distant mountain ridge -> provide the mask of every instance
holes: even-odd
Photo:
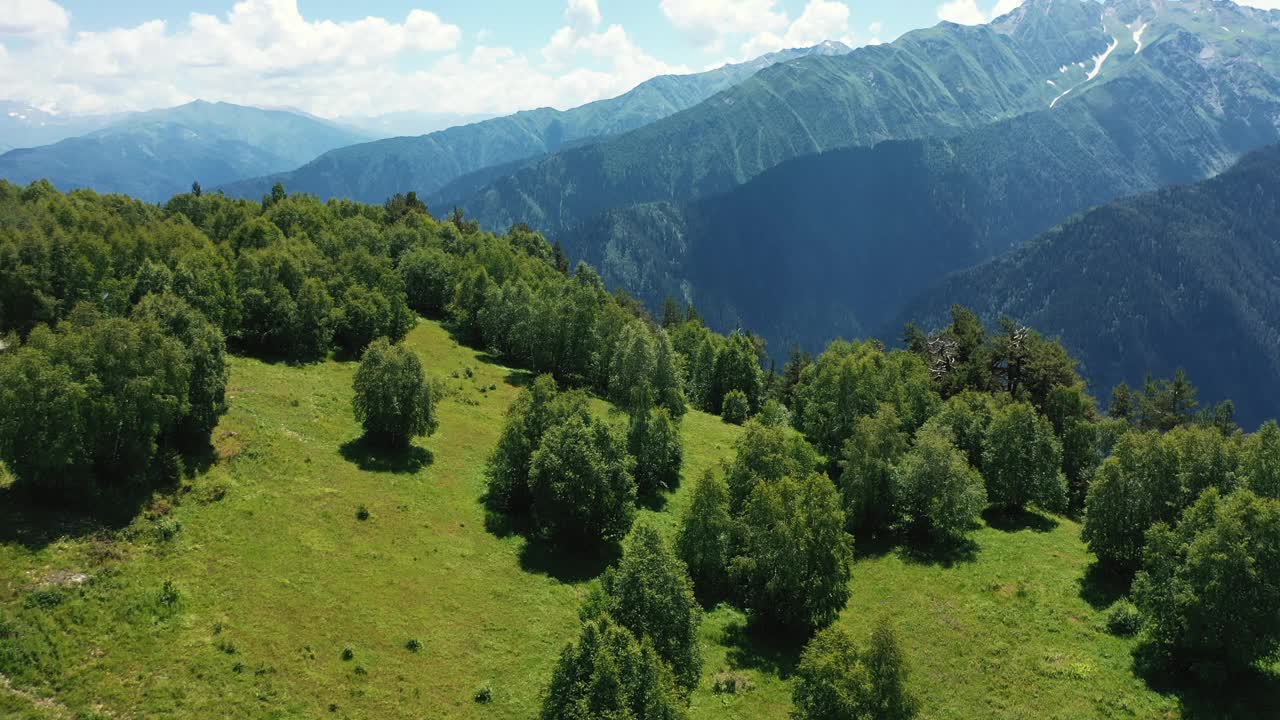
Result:
[[[1167,377],[1182,366],[1202,389],[1202,402],[1233,398],[1242,422],[1251,427],[1274,415],[1280,404],[1280,246],[1275,229],[1280,226],[1280,145],[1249,154],[1228,172],[1207,181],[1120,200],[1092,210],[996,260],[944,279],[904,309],[898,321],[914,320],[926,327],[940,327],[952,302],[972,306],[989,322],[1005,314],[1062,339],[1102,398],[1119,381],[1140,384],[1147,370]]]
[[[12,149],[34,147],[50,144],[67,138],[85,134],[102,128],[122,118],[122,114],[70,115],[49,112],[33,106],[29,103],[16,100],[0,100],[0,154]]]
[[[341,197],[377,203],[397,192],[414,191],[425,197],[438,191],[459,177],[493,167],[544,155],[591,139],[614,135],[640,127],[694,105],[773,64],[808,55],[849,53],[849,47],[830,41],[810,48],[780,51],[748,62],[690,75],[656,77],[615,98],[595,102],[566,111],[543,108],[448,129],[423,136],[391,138],[333,151],[290,172],[231,184],[223,189],[229,194],[256,198],[281,181],[290,191],[307,192],[324,198]]]
[[[289,111],[266,110],[223,103],[197,101],[173,108],[134,113],[102,129],[42,147],[19,149],[0,155],[0,177],[21,184],[47,178],[62,190],[87,187],[106,193],[124,193],[150,201],[161,201],[189,188],[194,180],[207,187],[292,166],[327,150],[359,142],[366,137],[328,122]]]
[[[1197,20],[1195,2],[1164,10],[1150,3],[1134,2],[1116,4],[1102,21],[1110,32],[1111,57],[1091,80],[1096,61],[1055,89],[1035,111],[956,134],[833,151],[792,159],[727,192],[685,202],[636,203],[609,209],[557,234],[570,256],[596,264],[609,286],[626,288],[656,309],[667,295],[693,302],[713,325],[723,330],[740,325],[763,333],[776,357],[796,343],[817,350],[833,337],[873,335],[899,314],[905,303],[950,273],[980,263],[1048,229],[1073,214],[1120,197],[1174,183],[1192,183],[1222,171],[1249,150],[1280,141],[1280,54],[1225,56],[1244,38],[1280,50],[1280,39],[1265,14],[1216,4],[1221,15]],[[1031,3],[996,26],[1020,23],[1022,31],[1071,38],[1036,26]],[[1233,33],[1186,30],[1226,20],[1236,25]],[[1049,108],[1054,99],[1071,87],[1072,92]]]
[[[503,227],[519,221],[555,234],[606,210],[637,203],[690,200],[726,191],[791,158],[848,147],[864,147],[888,140],[951,135],[1048,106],[1060,91],[1048,83],[1087,75],[1075,63],[1104,54],[1112,39],[1098,17],[1099,7],[1091,0],[1031,0],[1014,14],[1023,22],[969,27],[949,23],[909,33],[891,44],[863,47],[841,56],[802,58],[772,66],[695,107],[616,138],[555,155],[488,186],[462,205],[487,226]]]

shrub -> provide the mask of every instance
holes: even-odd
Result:
[[[493,690],[490,682],[485,682],[474,692],[473,697],[474,702],[481,704],[490,704],[493,700]]]
[[[365,505],[360,505],[356,512],[356,518],[360,521],[367,521],[370,517],[370,512]]]
[[[678,424],[666,408],[651,410],[641,409],[632,415],[628,432],[628,450],[635,459],[635,479],[640,495],[648,495],[658,491],[673,488],[679,483],[681,468],[683,464],[683,446]]]
[[[1109,633],[1117,636],[1128,637],[1136,634],[1141,629],[1142,617],[1137,607],[1127,599],[1123,599],[1113,604],[1108,611],[1106,619],[1106,628]]]
[[[172,608],[178,605],[181,600],[181,595],[179,590],[175,583],[170,579],[166,579],[163,583],[158,596],[158,600],[161,606]]]
[[[188,396],[189,412],[180,422],[176,431],[181,441],[189,447],[198,447],[202,443],[207,443],[210,435],[228,408],[225,393],[228,377],[225,356],[225,340],[221,331],[201,313],[176,296],[167,294],[147,296],[133,310],[133,318],[157,322],[171,337],[178,340],[186,350],[191,372]]]
[[[544,695],[540,716],[541,720],[564,720],[568,718],[633,718],[637,720],[677,720],[684,717],[674,687],[670,671],[649,642],[638,642],[632,634],[605,617],[585,623],[578,641],[567,646],[561,654]]]
[[[1212,679],[1247,670],[1260,660],[1274,657],[1280,650],[1280,548],[1280,501],[1259,497],[1247,489],[1223,497],[1216,488],[1210,488],[1184,514],[1176,528],[1160,522],[1148,532],[1142,567],[1133,584],[1133,601],[1142,612],[1144,635],[1164,661],[1195,670]]]
[[[418,653],[423,649],[423,645],[421,641],[415,638],[409,639],[406,644],[406,649],[411,652]]]
[[[766,425],[757,421],[751,421],[745,426],[745,431],[736,442],[736,452],[733,460],[726,470],[726,480],[730,492],[732,513],[739,514],[756,484],[763,482],[776,482],[785,477],[803,477],[818,470],[821,460],[815,449],[802,437],[786,428]]]
[[[705,603],[725,597],[729,590],[728,567],[731,555],[734,526],[730,511],[728,486],[709,469],[698,481],[692,492],[692,497],[682,516],[676,540],[676,552],[688,568],[698,596]]]
[[[353,648],[349,647],[345,647],[341,652],[341,659],[344,661],[350,661],[354,659],[355,654]]]
[[[893,470],[893,493],[899,514],[918,529],[926,530],[944,539],[955,539],[964,535],[976,521],[986,504],[986,493],[982,477],[967,462],[963,453],[955,447],[949,429],[930,422],[916,432],[915,445]]]
[[[390,447],[407,447],[413,437],[433,433],[436,427],[433,403],[426,375],[416,355],[402,346],[393,345],[383,337],[369,346],[362,359],[354,381],[354,409],[356,420],[363,425],[367,437]]]
[[[651,642],[658,655],[671,667],[677,684],[687,692],[696,687],[702,671],[702,657],[698,634],[702,613],[694,597],[692,582],[684,565],[669,548],[658,531],[648,524],[642,524],[633,531],[625,543],[623,556],[616,568],[607,572],[602,583],[606,595],[605,610],[620,624],[641,640]]]
[[[831,718],[873,718],[877,720],[908,720],[917,714],[918,701],[904,690],[907,673],[906,665],[891,628],[882,622],[875,630],[868,648],[861,651],[843,629],[834,627],[821,631],[805,648],[796,671],[797,680],[793,688],[793,700],[797,709],[795,716],[798,720],[827,720]]]
[[[1039,414],[1031,404],[1019,402],[1009,404],[994,411],[984,441],[982,472],[985,477],[988,502],[1008,508],[1021,509],[1032,502],[1051,511],[1066,509],[1066,479],[1062,472],[1062,447],[1049,420]]]
[[[861,418],[855,423],[852,437],[845,444],[843,466],[840,483],[850,528],[862,532],[874,532],[887,528],[894,521],[893,510],[894,505],[892,467],[910,447],[910,436],[901,429],[901,421],[893,406],[885,404],[875,415]]]
[[[27,608],[50,609],[56,607],[62,603],[64,599],[64,595],[62,591],[56,588],[45,588],[35,590],[27,594],[23,600],[23,606]]]
[[[1115,569],[1134,570],[1140,564],[1146,532],[1151,525],[1160,520],[1173,520],[1179,508],[1182,491],[1178,482],[1177,459],[1161,436],[1155,433],[1128,432],[1119,438],[1112,454],[1098,469],[1086,495],[1086,514],[1082,537],[1101,562]]]
[[[532,497],[531,510],[535,525],[543,536],[587,542],[620,541],[630,529],[635,513],[636,486],[632,476],[632,462],[622,441],[610,426],[587,413],[577,413],[547,431],[530,462],[529,489]]]
[[[769,426],[782,427],[786,427],[790,426],[791,420],[790,414],[785,406],[775,399],[768,399],[762,406],[758,418],[762,424]]]
[[[725,394],[723,401],[721,414],[724,421],[733,424],[741,425],[745,423],[749,415],[749,401],[747,395],[739,390],[733,390]]]
[[[732,560],[731,572],[753,620],[805,632],[830,624],[848,602],[854,541],[845,531],[845,519],[838,492],[830,480],[818,473],[810,473],[797,479],[785,478],[779,481],[757,483],[746,503],[741,520],[742,554]]]
[[[503,512],[523,512],[528,510],[531,499],[529,484],[529,472],[533,454],[541,444],[544,434],[551,428],[561,423],[571,415],[587,413],[586,397],[579,392],[559,393],[553,376],[541,375],[517,397],[507,412],[507,417],[496,447],[486,464],[487,488],[485,501],[491,510]]]
[[[158,540],[162,542],[169,542],[176,538],[180,532],[182,527],[181,523],[176,518],[170,517],[162,517],[155,524],[155,532]]]

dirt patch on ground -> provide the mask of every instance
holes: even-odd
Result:
[[[239,440],[240,436],[238,432],[232,431],[225,431],[218,436],[215,441],[215,448],[219,464],[231,461],[243,451],[244,447],[243,443]]]
[[[86,573],[67,570],[53,570],[45,573],[38,578],[35,585],[37,589],[62,588],[70,588],[79,586],[88,581],[90,576]]]

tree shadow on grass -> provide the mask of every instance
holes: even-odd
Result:
[[[855,535],[854,547],[855,559],[859,560],[880,558],[891,553],[902,541],[892,533],[883,532],[875,535],[865,533]]]
[[[1056,529],[1060,523],[1052,517],[1024,508],[1003,508],[991,506],[981,514],[989,527],[1004,532],[1015,532],[1026,530],[1042,533],[1050,532]]]
[[[975,562],[980,546],[970,538],[938,538],[930,535],[922,538],[917,537],[903,545],[899,551],[899,555],[905,562],[924,565],[933,565],[949,568],[959,564]]]
[[[654,512],[663,512],[669,503],[670,497],[674,492],[674,490],[660,490],[655,492],[647,493],[640,495],[637,499],[637,507]]]
[[[407,448],[388,448],[363,436],[343,444],[339,451],[344,459],[356,465],[363,471],[380,473],[413,474],[432,464],[435,458],[429,450],[412,445]]]
[[[171,492],[178,486],[175,481],[159,487],[148,487],[142,484],[132,484],[120,487],[98,488],[71,500],[34,493],[19,484],[0,487],[0,545],[16,544],[33,551],[38,551],[63,538],[82,538],[101,533],[112,533],[129,526],[150,501],[154,492]]]
[[[622,556],[621,544],[607,543],[596,546],[559,544],[538,538],[526,537],[526,541],[520,553],[520,566],[526,572],[546,575],[562,583],[575,584],[589,581],[599,576]]]
[[[782,629],[772,629],[754,625],[739,619],[728,624],[724,631],[722,642],[728,648],[727,659],[731,668],[737,670],[749,669],[776,675],[784,679],[789,678],[794,672],[807,639],[806,634]]]
[[[1154,653],[1149,645],[1141,645],[1135,652],[1133,671],[1154,691],[1178,700],[1182,719],[1190,720],[1272,720],[1280,716],[1280,675],[1274,668],[1268,671],[1252,668],[1242,672],[1231,673],[1227,681],[1220,684],[1207,684],[1193,672],[1186,670],[1169,670],[1153,659]]]
[[[504,382],[510,386],[520,388],[525,388],[532,385],[537,376],[533,373],[525,370],[512,370],[504,376]]]
[[[498,538],[523,537],[524,541],[519,557],[521,569],[528,573],[546,575],[562,583],[575,584],[591,580],[599,576],[622,556],[622,546],[617,542],[592,544],[560,542],[539,537],[537,530],[528,517],[520,513],[509,513],[497,510],[490,506],[489,497],[483,496],[479,501],[483,508],[486,531]]]
[[[1080,597],[1096,610],[1105,609],[1129,593],[1133,578],[1131,573],[1109,570],[1102,563],[1095,561],[1087,569],[1085,573],[1078,581]]]

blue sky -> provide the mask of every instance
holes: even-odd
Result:
[[[656,74],[696,72],[786,47],[799,47],[834,38],[855,46],[893,39],[910,30],[946,20],[977,24],[1018,6],[1023,0],[363,0],[0,0],[0,99],[26,101],[49,111],[78,113],[137,110],[180,104],[197,98],[263,106],[289,106],[332,117],[403,111],[501,113],[542,106],[565,108],[621,93]]]

